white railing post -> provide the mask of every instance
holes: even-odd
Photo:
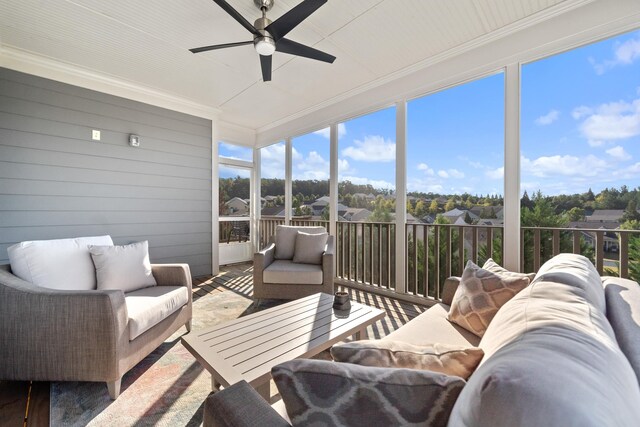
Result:
[[[215,275],[219,273],[219,190],[219,149],[217,139],[217,128],[218,124],[217,120],[212,120],[212,139],[211,143],[212,151],[212,206],[212,274]]]
[[[339,173],[338,166],[339,162],[338,157],[338,125],[334,123],[330,127],[330,168],[329,191],[330,195],[329,214],[329,234],[333,236],[337,240],[337,222],[338,186]],[[337,272],[337,256],[334,254],[334,272]],[[335,245],[337,248],[338,242],[336,241]]]
[[[255,252],[260,251],[260,233],[261,231],[259,226],[260,222],[262,205],[261,202],[261,151],[257,148],[253,148],[253,164],[251,184],[253,189],[252,195],[253,197],[251,228],[252,243]]]
[[[289,225],[291,221],[292,203],[292,142],[291,138],[286,138],[285,143],[285,225]]]
[[[521,68],[519,63],[508,64],[505,70],[505,121],[504,178],[504,223],[503,234],[504,268],[518,272],[522,267],[520,263],[520,86]]]
[[[406,101],[401,101],[396,103],[396,186],[395,241],[395,291],[401,293],[406,293],[406,279],[405,275],[406,257],[405,251],[406,231],[406,194],[407,190],[406,185],[406,163],[407,105]]]

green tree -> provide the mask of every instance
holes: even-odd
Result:
[[[637,204],[635,200],[630,200],[628,203],[623,215],[623,221],[627,222],[630,221],[640,221],[640,214],[637,209]]]
[[[414,215],[418,218],[422,218],[427,214],[427,210],[426,205],[422,199],[416,203],[416,205],[414,211]]]
[[[448,199],[444,207],[445,212],[447,212],[454,209],[455,207],[455,201],[453,198],[453,197]]]
[[[566,216],[567,220],[571,222],[575,222],[584,220],[585,215],[585,211],[583,208],[575,207],[570,209],[570,210],[566,212]]]
[[[434,215],[437,214],[438,210],[438,204],[436,200],[435,199],[431,201],[429,208],[429,213]]]

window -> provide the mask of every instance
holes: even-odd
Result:
[[[407,211],[408,266],[407,275],[408,290],[421,295],[436,295],[437,288],[449,274],[460,275],[468,258],[482,264],[489,256],[501,263],[502,221],[504,178],[504,76],[500,73],[410,101],[407,107]],[[425,283],[429,283],[429,289],[425,289]]]
[[[632,32],[525,65],[522,69],[521,158],[522,226],[526,227],[523,258],[525,271],[532,271],[553,255],[555,245],[562,252],[579,251],[594,260],[597,252],[602,250],[604,268],[612,274],[618,275],[619,233],[612,231],[619,228],[639,229],[640,182],[640,32]],[[546,229],[555,227],[568,228],[581,231],[566,231],[557,236]],[[574,236],[580,236],[580,247],[574,248]],[[600,238],[596,230],[604,230]],[[631,238],[631,247],[638,244]],[[636,264],[631,258],[630,268]]]
[[[330,132],[328,128],[292,139],[292,199],[293,217],[297,220],[328,220],[330,161]]]

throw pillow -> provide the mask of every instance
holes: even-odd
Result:
[[[156,286],[156,281],[152,274],[148,251],[148,241],[143,241],[137,243],[121,246],[89,246],[89,250],[95,266],[97,282],[97,289],[101,290],[112,289],[120,289],[127,292],[151,286]]]
[[[298,231],[296,237],[293,261],[294,263],[315,264],[322,264],[322,257],[327,243],[328,235],[327,233],[317,234],[310,234]]]
[[[12,272],[16,276],[36,286],[62,290],[96,290],[96,280],[95,269],[88,249],[88,245],[113,245],[111,236],[101,236],[35,241],[26,241],[10,246],[7,250]]]
[[[522,273],[509,271],[498,264],[490,257],[485,263],[482,268],[486,270],[490,271],[499,275],[505,275],[515,277],[524,277],[528,278],[530,282],[534,279],[536,273]]]
[[[466,382],[461,378],[428,371],[392,368],[369,367],[327,361],[298,359],[280,364],[272,368],[272,376],[282,397],[293,426],[351,426],[374,425],[396,426],[405,425],[446,426],[453,406]]]
[[[276,227],[275,242],[275,251],[274,258],[284,260],[292,260],[294,255],[295,243],[298,230],[309,234],[319,234],[326,233],[326,229],[320,226],[316,227],[310,227],[291,226],[279,225]]]
[[[350,363],[366,366],[417,369],[433,371],[460,377],[466,380],[473,372],[483,357],[484,353],[482,349],[475,347],[467,347],[444,344],[434,344],[421,346],[399,341],[373,340],[367,340],[336,344],[331,349],[331,355],[335,361]]]
[[[482,337],[492,319],[501,307],[514,296],[529,284],[529,277],[519,277],[508,274],[492,272],[481,268],[469,259],[455,293],[447,319],[480,337]]]

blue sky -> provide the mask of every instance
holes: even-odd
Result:
[[[531,193],[540,189],[544,194],[581,193],[591,187],[596,193],[606,187],[626,185],[632,189],[640,185],[640,30],[524,65],[522,78],[521,141],[521,188]],[[503,194],[504,108],[504,75],[499,73],[488,77],[410,101],[408,107],[407,185],[409,191],[446,193]],[[339,128],[339,179],[386,188],[395,188],[395,109],[392,107],[342,123]],[[329,131],[325,129],[293,139],[293,179],[329,179]],[[284,178],[284,143],[262,149],[262,176]]]

